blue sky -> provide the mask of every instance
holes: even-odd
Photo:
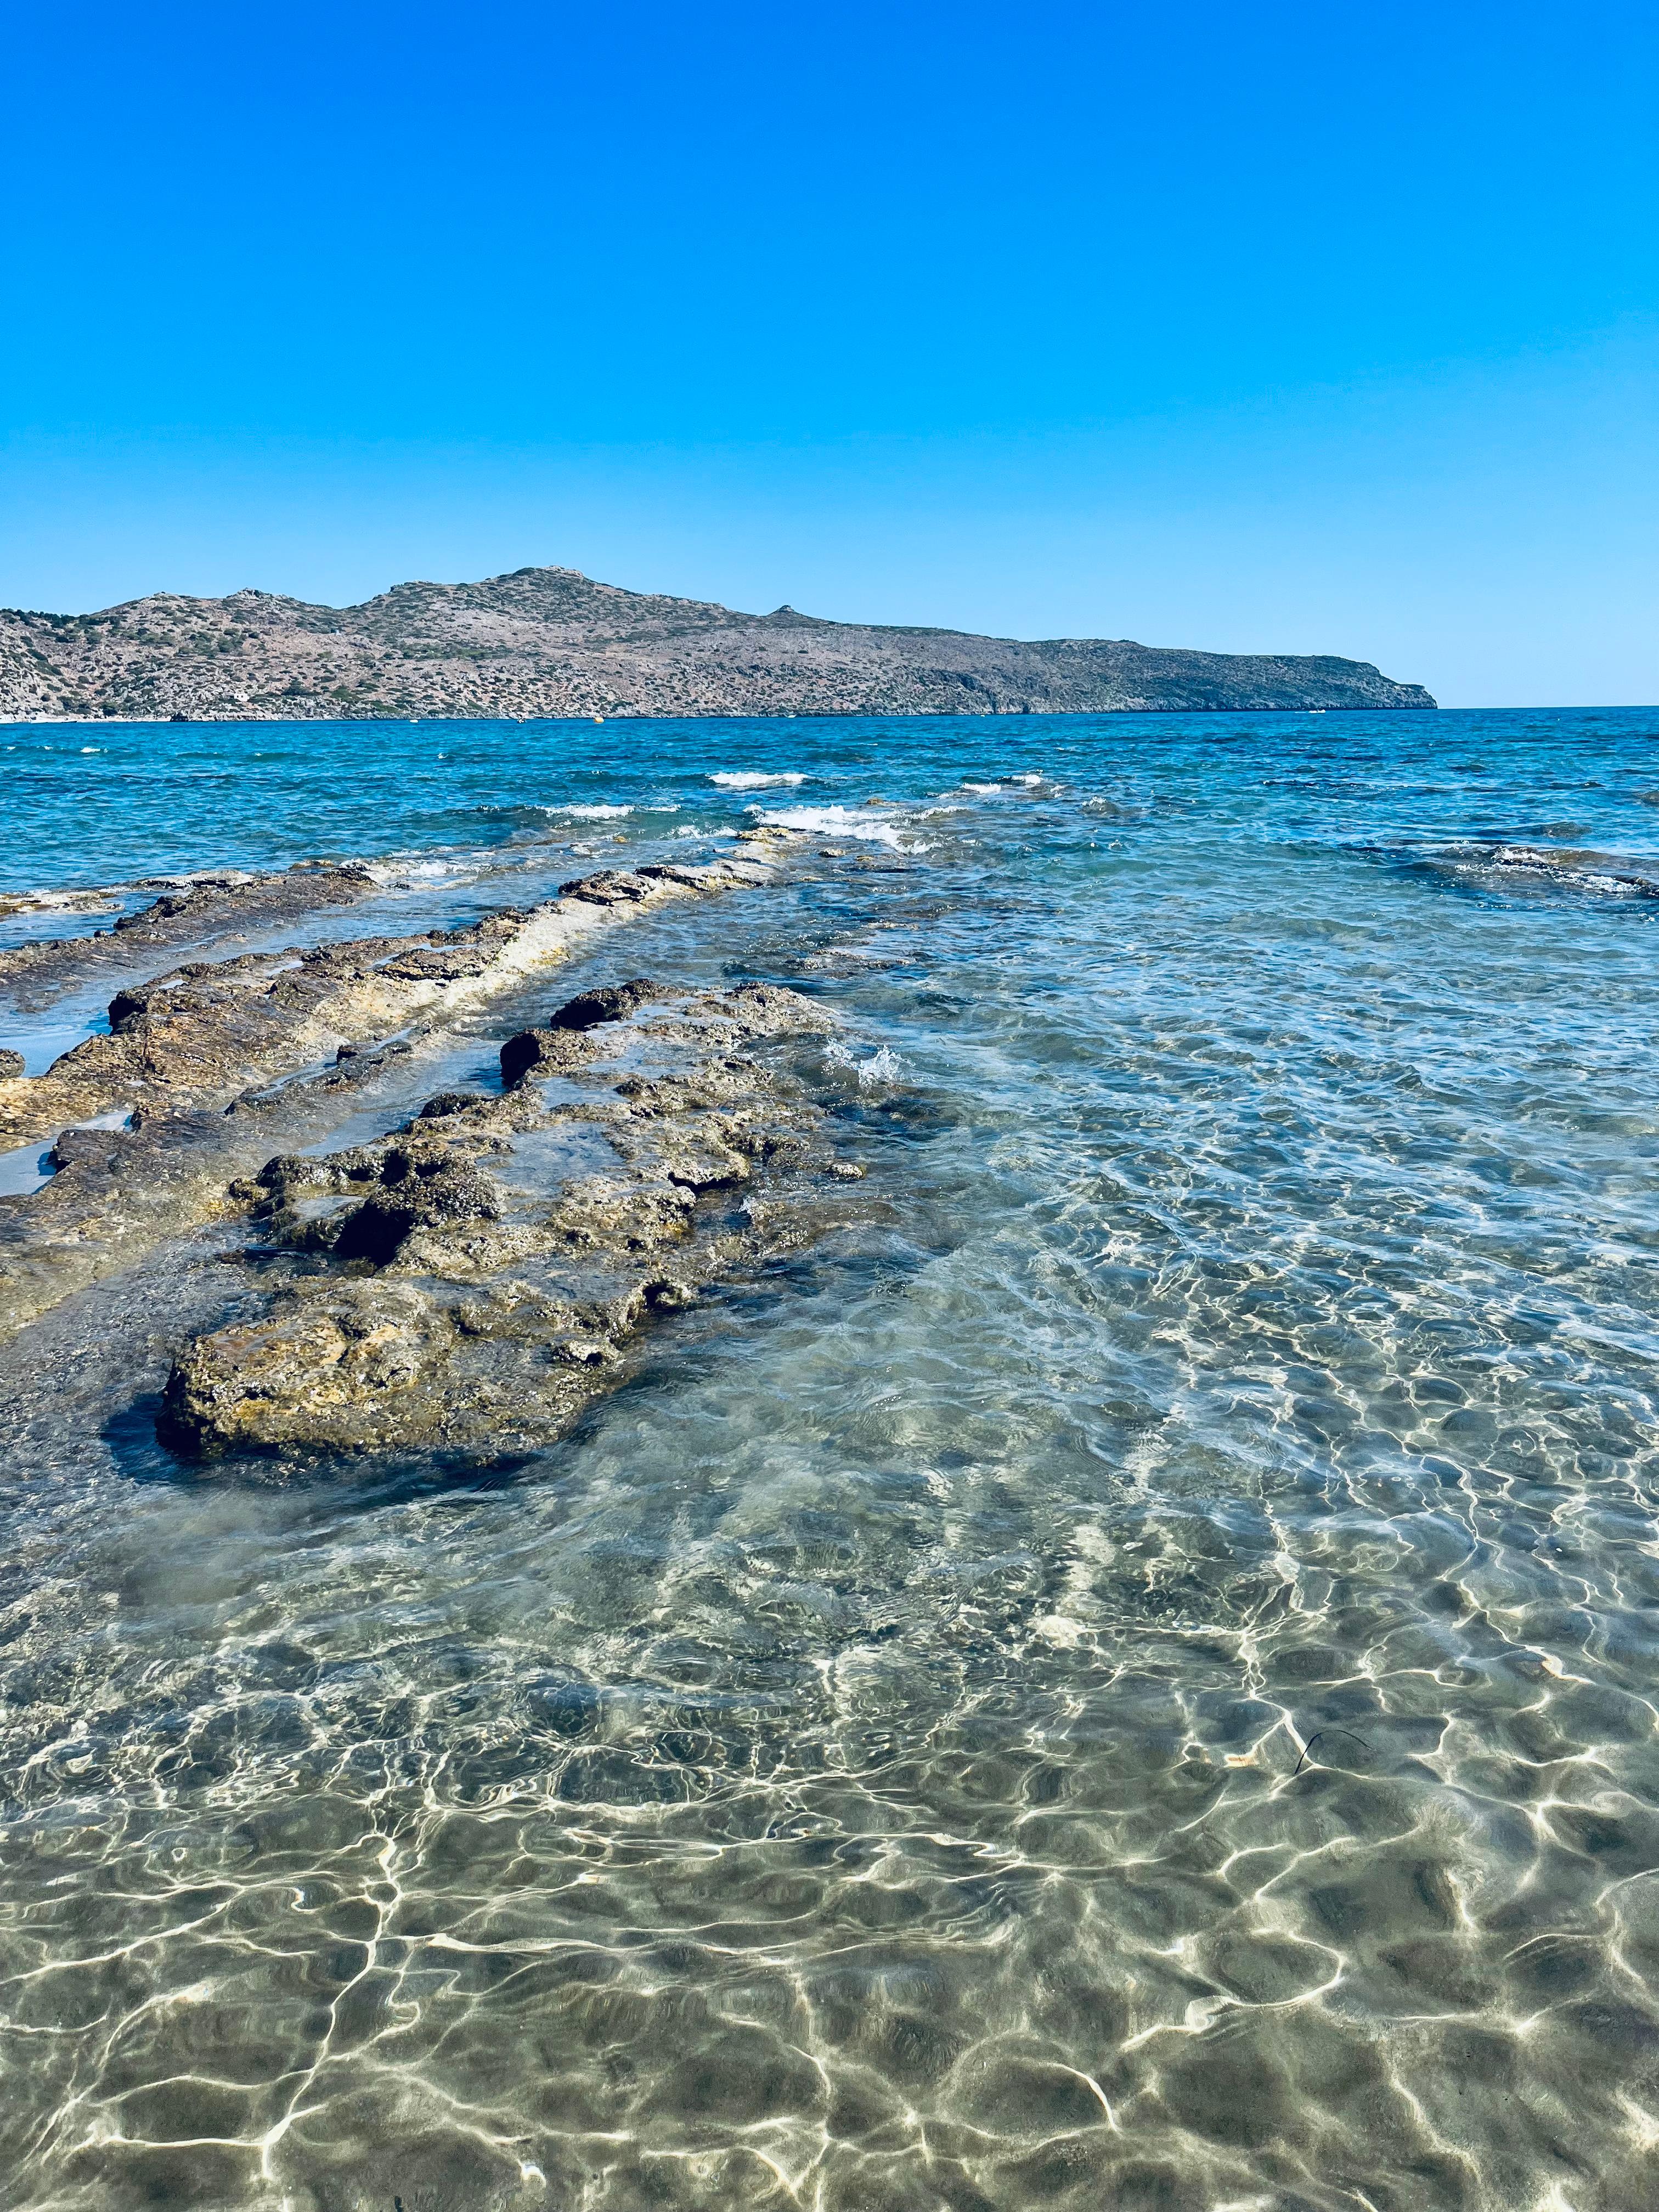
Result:
[[[0,353],[0,602],[82,609],[161,586],[216,592],[250,582],[340,603],[410,575],[464,577],[550,560],[629,585],[851,617],[1211,647],[1352,653],[1463,704],[1658,700],[1659,15],[1637,5],[1125,7],[539,7],[101,5],[71,9],[14,11],[6,41],[7,331]]]

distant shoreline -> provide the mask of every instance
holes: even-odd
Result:
[[[834,719],[872,714],[1009,716],[1145,713],[1428,710],[1437,703],[1423,687],[1388,678],[1373,664],[1333,655],[1236,654],[1150,647],[1123,639],[1012,640],[947,629],[836,623],[781,607],[766,616],[598,583],[566,568],[530,568],[470,584],[404,583],[358,606],[334,609],[250,588],[213,599],[161,592],[86,616],[0,610],[0,716],[15,720],[564,720],[626,719]]]
[[[714,723],[728,721],[818,722],[873,719],[921,721],[970,718],[981,721],[1085,720],[1109,714],[1150,718],[1200,714],[1215,716],[1282,714],[1289,717],[1376,713],[1484,711],[1594,712],[1596,707],[1538,709],[1445,709],[1432,700],[1427,707],[1403,708],[1357,705],[1347,707],[1224,707],[1205,708],[1122,707],[1087,709],[938,709],[901,712],[877,709],[743,713],[736,710],[696,714],[620,709],[606,714],[415,715],[353,714],[279,714],[234,713],[154,715],[114,713],[78,716],[43,714],[0,715],[0,727],[50,727],[103,729],[124,726],[160,728],[195,726],[296,726],[356,722],[388,726],[520,725],[525,726],[661,720]]]

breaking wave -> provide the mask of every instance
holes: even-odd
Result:
[[[732,791],[752,790],[779,787],[798,787],[809,780],[806,773],[799,771],[760,772],[743,771],[711,772],[707,780],[717,787]]]

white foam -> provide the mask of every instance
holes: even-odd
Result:
[[[731,790],[746,790],[782,787],[798,787],[809,779],[804,772],[779,772],[772,773],[723,771],[710,773],[707,780],[717,787]]]
[[[564,805],[548,809],[549,813],[558,813],[569,819],[588,821],[621,818],[629,815],[635,811],[630,805]]]
[[[104,912],[112,910],[119,905],[119,899],[104,889],[48,888],[13,892],[0,890],[0,913],[70,911]]]
[[[410,888],[417,884],[434,884],[462,879],[477,872],[482,864],[479,856],[468,854],[451,859],[392,859],[363,863],[363,871],[378,884],[386,888]]]
[[[901,839],[896,826],[889,820],[871,817],[868,812],[837,805],[815,806],[804,805],[765,811],[756,810],[762,826],[811,834],[844,837],[881,843],[896,851],[907,852],[926,849],[914,842],[907,844]]]
[[[830,1064],[847,1068],[854,1074],[861,1087],[896,1080],[903,1072],[903,1062],[890,1046],[882,1045],[866,1060],[859,1061],[851,1050],[838,1040],[832,1040],[825,1048],[825,1058]]]

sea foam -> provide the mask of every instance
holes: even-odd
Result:
[[[781,787],[798,787],[809,779],[804,772],[775,772],[719,771],[710,773],[707,780],[718,787],[729,790],[749,790]]]
[[[880,843],[899,852],[920,851],[926,848],[901,839],[897,828],[890,819],[873,818],[865,811],[833,805],[820,806],[801,805],[768,811],[757,810],[761,826]]]

